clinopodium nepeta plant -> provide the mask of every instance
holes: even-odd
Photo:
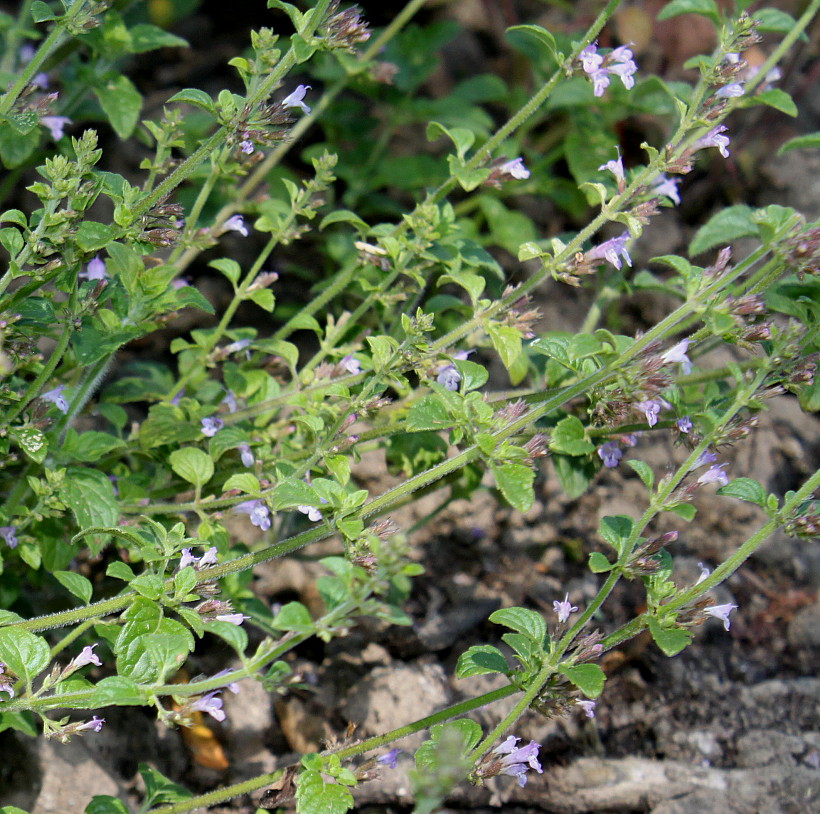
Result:
[[[160,115],[142,120],[142,97],[127,73],[135,54],[187,44],[151,22],[141,2],[25,1],[17,18],[1,15],[0,156],[7,170],[0,237],[7,258],[0,282],[2,401],[0,716],[2,727],[49,738],[96,737],[111,706],[149,705],[168,726],[187,726],[198,711],[224,720],[221,695],[251,678],[282,694],[297,680],[284,657],[305,640],[346,636],[361,616],[407,625],[402,605],[420,568],[408,555],[414,540],[390,520],[391,510],[437,488],[444,504],[493,482],[501,499],[526,512],[546,458],[569,494],[579,496],[600,469],[630,465],[647,489],[633,515],[604,517],[598,533],[609,549],[588,555],[600,589],[587,604],[556,596],[553,614],[513,606],[492,613],[508,650],[480,644],[461,654],[456,677],[501,673],[507,685],[378,737],[342,743],[282,771],[194,798],[153,771],[142,811],[185,812],[280,782],[301,811],[343,812],[354,804],[354,786],[397,764],[393,740],[429,728],[411,774],[419,811],[432,811],[457,781],[508,775],[524,785],[530,772],[541,772],[537,745],[513,734],[528,709],[551,717],[576,709],[590,718],[606,685],[600,655],[648,628],[657,646],[670,657],[690,644],[693,626],[714,615],[729,629],[735,604],[716,605],[711,593],[777,528],[804,538],[818,533],[817,472],[796,491],[775,497],[752,478],[732,478],[720,451],[751,433],[768,395],[792,391],[806,410],[816,409],[818,227],[790,208],[734,206],[716,213],[695,235],[690,255],[713,251],[705,267],[677,254],[655,257],[651,272],[632,256],[661,209],[682,203],[681,181],[697,164],[722,161],[731,155],[734,111],[761,104],[794,116],[794,103],[778,85],[778,64],[810,24],[820,0],[811,0],[800,18],[738,0],[731,14],[710,1],[673,0],[659,16],[700,13],[716,26],[715,50],[689,61],[697,82],[666,82],[643,71],[629,44],[598,39],[619,3],[607,2],[589,29],[567,36],[530,24],[508,29],[508,45],[527,58],[532,74],[517,88],[486,75],[455,86],[447,100],[424,99],[422,86],[445,32],[411,23],[424,2],[414,0],[382,30],[371,30],[359,10],[330,0],[296,4],[269,0],[247,51],[231,60],[240,92],[185,88],[166,99]],[[676,534],[652,531],[665,512],[696,520],[692,498],[707,486],[762,509],[761,527],[714,570],[683,587],[669,579]],[[318,616],[296,601],[272,609],[246,589],[253,566],[330,538],[336,545],[316,586],[324,608]],[[543,328],[534,299],[549,279],[592,291],[590,314],[572,335]],[[624,292],[642,288],[664,292],[667,314],[643,333],[623,336],[600,326],[607,307]],[[545,235],[512,207],[520,193],[551,200],[587,224],[577,232]],[[601,630],[592,618],[622,578],[645,588],[645,610],[618,630]],[[237,657],[218,674],[181,683],[172,681],[198,642],[225,641]],[[376,495],[358,486],[354,466],[364,451],[378,451],[404,472],[400,484]],[[638,435],[675,437],[683,462],[662,474],[626,451]],[[186,275],[205,254],[232,293],[217,312]],[[637,114],[653,121],[640,159],[622,154],[617,124]],[[427,125],[425,161],[394,157],[392,140]],[[468,712],[507,695],[516,702],[490,732],[470,720]],[[215,315],[205,326],[167,340],[181,308]],[[124,175],[113,157],[123,139],[141,159]],[[532,134],[544,122],[557,128],[546,155]],[[705,352],[730,346],[734,362],[704,364]],[[96,797],[94,813],[127,811],[114,797]],[[762,39],[767,59],[753,68],[743,54]],[[231,532],[244,522],[258,528],[258,543]],[[488,390],[488,366],[496,359],[507,372],[493,374],[498,396]],[[733,256],[726,242],[751,237],[755,245]],[[113,131],[101,151],[96,121]],[[133,344],[154,333],[156,352]],[[817,146],[817,136],[805,136],[789,146]]]

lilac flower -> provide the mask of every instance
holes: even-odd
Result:
[[[249,236],[249,230],[245,223],[243,216],[237,213],[226,220],[222,227],[222,231],[235,231],[239,233],[244,237]]]
[[[244,467],[251,467],[255,462],[255,458],[248,444],[240,444],[237,448],[240,454],[240,459]]]
[[[394,748],[376,759],[377,763],[391,769],[395,769],[397,765],[397,758],[401,751],[399,748]]]
[[[605,467],[609,468],[613,468],[617,466],[623,454],[618,444],[611,442],[607,442],[598,448],[597,453],[603,462]]]
[[[582,708],[586,717],[591,719],[595,717],[594,711],[596,706],[596,702],[589,700],[577,700],[576,705]]]
[[[721,99],[725,99],[739,97],[744,94],[744,90],[742,84],[738,83],[731,83],[720,88],[715,92],[715,97]]]
[[[622,159],[619,148],[616,145],[617,159],[607,161],[606,163],[598,167],[598,171],[608,170],[614,175],[620,192],[623,188],[625,183],[625,177]]]
[[[579,54],[578,58],[582,65],[582,69],[588,74],[592,74],[599,69],[603,62],[603,58],[597,51],[597,43],[592,43],[584,48]]]
[[[241,141],[239,145],[240,151],[244,154],[248,155],[253,153],[255,148],[253,142],[246,139]]]
[[[530,178],[530,172],[525,166],[521,157],[517,157],[500,165],[499,170],[500,173],[507,174],[516,179],[522,180]]]
[[[18,541],[16,537],[16,528],[13,526],[0,526],[0,535],[8,547],[12,549],[18,545]]]
[[[78,669],[87,665],[92,664],[100,667],[102,663],[97,655],[93,651],[97,644],[84,647],[82,651],[67,665],[66,672],[70,671],[73,672]]]
[[[43,72],[39,72],[31,79],[31,85],[39,89],[44,90],[48,88],[50,83],[47,73]]]
[[[281,103],[283,107],[299,107],[305,114],[309,114],[311,112],[311,108],[303,102],[307,90],[311,89],[311,86],[303,85],[299,85],[295,90],[284,99],[283,99]]]
[[[192,555],[190,548],[183,548],[181,554],[179,565],[180,570],[188,566],[195,566],[199,562],[198,558]]]
[[[726,463],[714,465],[698,478],[698,483],[704,484],[711,483],[717,483],[721,486],[726,486],[729,482],[728,476],[723,472],[723,468],[729,465]]]
[[[659,400],[647,400],[635,404],[635,407],[645,415],[648,426],[653,427],[657,422],[662,405]]]
[[[698,562],[698,566],[701,572],[699,577],[696,582],[695,585],[699,584],[705,580],[711,573],[710,569],[701,562]]]
[[[707,133],[707,134],[696,141],[692,146],[693,151],[711,147],[717,147],[724,158],[728,158],[730,154],[728,148],[730,141],[728,136],[722,135],[727,129],[724,125],[718,125]]]
[[[676,420],[676,426],[680,432],[687,434],[691,432],[693,425],[691,420],[687,415]]]
[[[638,442],[638,436],[641,434],[636,432],[623,435],[621,438],[622,443],[627,447],[632,448],[636,446]]]
[[[213,546],[200,558],[192,555],[190,547],[182,549],[178,569],[181,570],[188,566],[192,566],[195,570],[199,570],[204,567],[216,564],[217,560],[217,548]]]
[[[677,363],[681,364],[684,375],[688,374],[692,368],[692,364],[686,353],[690,340],[691,339],[685,338],[661,355],[661,359],[664,364]]]
[[[339,365],[349,373],[355,375],[361,373],[360,363],[351,354],[347,354],[340,360]]]
[[[536,770],[539,774],[544,772],[537,758],[541,746],[532,739],[526,746],[520,747],[515,746],[520,738],[511,735],[500,745],[493,750],[493,754],[502,755],[500,773],[516,777],[520,786],[524,787],[527,781],[526,774],[529,768]]]
[[[298,511],[306,515],[311,522],[317,522],[322,519],[322,513],[318,508],[307,505],[300,505],[296,507]]]
[[[651,191],[652,195],[669,197],[677,206],[681,203],[678,187],[680,183],[679,179],[670,178],[661,173],[654,179]]]
[[[730,631],[730,621],[729,616],[730,612],[739,606],[729,603],[721,605],[714,605],[705,609],[705,613],[721,620],[726,631]]]
[[[55,141],[59,141],[63,137],[65,125],[73,123],[70,118],[62,116],[42,116],[39,122],[50,131],[51,138]]]
[[[102,726],[105,722],[105,718],[100,718],[95,715],[92,719],[76,727],[75,731],[79,732],[85,730],[97,732],[97,733],[101,731]]]
[[[455,360],[463,361],[468,359],[471,354],[475,353],[475,349],[471,349],[467,350],[459,350],[452,353],[452,358]]]
[[[12,679],[7,675],[5,675],[5,664],[0,661],[0,692],[6,692],[9,696],[9,700],[15,697]]]
[[[187,705],[187,710],[192,712],[195,711],[205,712],[218,721],[225,721],[226,713],[222,710],[223,702],[221,698],[217,697],[217,690],[207,694]]]
[[[603,58],[597,51],[597,45],[593,43],[582,50],[578,58],[581,63],[583,71],[588,74],[592,82],[594,95],[600,98],[610,83],[610,75],[618,75],[626,89],[631,89],[635,82],[634,77],[637,67],[633,59],[633,53],[628,46],[620,46]]]
[[[600,244],[592,249],[586,252],[584,258],[586,261],[605,260],[612,264],[616,269],[620,270],[622,266],[621,256],[628,266],[632,267],[632,262],[626,247],[626,242],[629,237],[629,232],[624,232],[621,236],[613,238]]]
[[[270,513],[266,504],[260,499],[243,501],[235,506],[232,511],[249,514],[251,523],[259,528],[263,531],[267,531],[271,526]]]
[[[553,608],[558,617],[558,622],[562,624],[568,620],[571,613],[577,611],[578,607],[571,604],[568,599],[568,592],[565,596],[565,600],[561,601],[555,600],[553,603]]]
[[[628,46],[620,46],[612,51],[608,56],[606,62],[609,63],[608,68],[609,72],[619,76],[625,88],[630,89],[635,85],[634,74],[637,70],[637,66],[633,59],[634,54]]]
[[[228,690],[234,694],[238,694],[240,691],[240,686],[238,682],[231,682],[224,685]],[[221,677],[228,674],[232,671],[228,668],[226,668],[213,675],[213,678]]]
[[[234,395],[232,391],[228,390],[223,398],[221,403],[226,404],[230,413],[236,412],[237,408],[237,403]]]
[[[218,417],[212,417],[206,417],[201,420],[201,430],[202,434],[208,437],[213,437],[224,425],[224,421]]]
[[[459,384],[461,380],[461,376],[457,370],[453,365],[445,365],[437,374],[436,381],[447,390],[454,391],[458,390]]]
[[[198,561],[198,568],[202,568],[208,566],[217,564],[217,548],[212,545]]]
[[[707,450],[704,450],[698,457],[692,467],[694,469],[698,468],[707,464],[714,463],[717,459],[717,455],[714,453]]]
[[[223,351],[227,354],[237,353],[246,349],[251,343],[251,339],[247,338],[244,338],[231,343],[224,347]],[[233,398],[234,398],[232,393],[229,389],[228,394]]]
[[[59,386],[51,390],[41,394],[40,398],[47,402],[53,403],[63,414],[67,414],[69,406],[63,394],[65,388],[64,384]]]
[[[85,271],[81,271],[78,275],[79,278],[85,279],[90,281],[107,280],[106,263],[96,255],[87,265]]]
[[[216,620],[229,623],[240,627],[244,620],[250,618],[240,613],[233,613],[231,614],[223,614],[214,616]]]

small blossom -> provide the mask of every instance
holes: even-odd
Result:
[[[707,450],[704,450],[698,457],[693,465],[693,469],[715,462],[717,459],[717,455],[714,453]]]
[[[192,555],[190,547],[182,549],[179,567],[180,570],[188,566],[195,566],[199,562],[198,558]]]
[[[606,170],[612,172],[616,180],[619,191],[623,189],[625,182],[625,177],[622,159],[619,148],[616,145],[617,158],[606,162],[605,164],[599,166],[597,170],[602,171]]]
[[[592,44],[584,48],[580,53],[578,58],[584,71],[592,80],[594,96],[601,97],[610,83],[610,75],[618,76],[626,89],[631,89],[635,85],[634,75],[637,70],[637,66],[633,59],[633,53],[628,46],[619,46],[603,58],[597,51],[597,44]]]
[[[106,265],[103,260],[95,256],[87,265],[85,270],[80,272],[78,275],[79,278],[91,281],[107,280],[108,276],[106,270]]]
[[[525,166],[521,157],[517,157],[500,165],[499,170],[502,173],[507,174],[516,179],[522,180],[530,178],[530,172]]]
[[[725,99],[739,97],[744,94],[744,90],[742,84],[738,83],[731,83],[720,88],[715,92],[715,97],[721,99]]]
[[[355,375],[361,373],[360,363],[350,354],[343,357],[339,362],[340,366],[349,373]]]
[[[245,223],[243,216],[237,213],[226,220],[222,228],[223,231],[235,231],[239,233],[244,237],[249,236],[249,230]]]
[[[698,562],[698,566],[700,570],[700,575],[695,584],[695,585],[699,584],[705,580],[711,573],[710,569],[701,562]]]
[[[206,417],[201,420],[201,430],[202,434],[208,437],[213,437],[224,425],[224,421],[218,417],[211,416],[213,417]]]
[[[571,604],[568,599],[568,592],[565,596],[565,600],[561,601],[555,600],[553,603],[554,612],[557,614],[559,623],[564,623],[568,620],[571,613],[577,611],[578,607]]]
[[[718,125],[694,143],[692,147],[693,151],[710,147],[717,147],[720,153],[724,158],[728,158],[730,154],[728,148],[730,141],[728,136],[723,135],[727,128],[723,125]]]
[[[447,390],[454,391],[458,390],[461,377],[457,369],[452,365],[445,365],[437,374],[436,381]]]
[[[632,261],[626,247],[626,242],[629,237],[629,232],[624,232],[623,234],[602,243],[585,253],[585,261],[605,260],[612,264],[616,269],[620,270],[622,266],[621,256],[628,266],[632,267]]]
[[[262,500],[257,499],[255,500],[247,500],[236,505],[233,509],[234,512],[245,513],[249,515],[251,523],[264,531],[268,530],[271,526],[270,513],[268,507]]]
[[[234,694],[238,694],[240,691],[240,686],[239,682],[231,682],[225,685],[228,690]],[[232,672],[230,668],[226,668],[213,675],[213,678],[216,678],[224,676]]]
[[[630,433],[622,436],[621,439],[622,443],[626,446],[632,448],[636,446],[638,442],[638,437],[641,433]]]
[[[18,541],[16,537],[16,528],[13,526],[0,526],[0,535],[8,547],[12,549],[18,545]]]
[[[300,505],[296,507],[298,511],[306,515],[311,522],[317,522],[322,519],[322,513],[318,508],[307,505]]]
[[[222,699],[217,696],[217,690],[207,694],[187,705],[187,710],[192,712],[195,711],[205,712],[210,715],[216,720],[221,722],[225,720],[226,714],[222,709],[223,703]]]
[[[500,773],[515,777],[522,788],[526,785],[526,773],[530,767],[539,773],[544,773],[537,758],[541,746],[532,740],[526,745],[522,747],[515,746],[520,738],[511,735],[500,745],[493,750],[494,755],[502,755]]]
[[[687,415],[676,420],[676,426],[679,431],[686,434],[690,433],[693,428],[693,425],[691,420]]]
[[[656,196],[663,196],[667,197],[677,205],[681,204],[681,199],[678,191],[678,187],[680,183],[679,179],[670,178],[661,173],[654,179],[651,193]]]
[[[248,444],[240,444],[237,448],[240,454],[240,459],[244,467],[251,467],[255,462],[255,458]]]
[[[5,664],[0,661],[0,692],[4,692],[8,693],[10,701],[15,695],[12,678],[5,674]]]
[[[661,357],[663,364],[677,363],[681,364],[684,375],[688,374],[692,368],[692,364],[686,353],[690,340],[686,337],[664,353]]]
[[[291,107],[299,107],[305,114],[309,114],[311,112],[311,108],[303,101],[305,97],[307,90],[311,89],[311,86],[303,85],[299,85],[295,90],[284,99],[282,101],[282,106],[286,108]]]
[[[730,612],[738,607],[736,604],[727,603],[722,605],[714,605],[705,609],[705,613],[721,620],[726,631],[730,631],[730,621],[729,616]]]
[[[59,141],[63,137],[65,125],[73,123],[70,118],[62,116],[42,116],[39,122],[50,131],[51,138],[55,141]]]
[[[717,483],[721,486],[726,486],[729,482],[728,476],[723,471],[723,467],[727,467],[727,463],[714,465],[698,478],[698,483],[704,484],[711,483]]]
[[[105,723],[105,719],[94,715],[92,719],[76,727],[75,731],[77,732],[86,730],[89,731],[100,732],[103,724]]]
[[[397,758],[401,751],[399,748],[394,748],[376,759],[377,763],[391,769],[395,769],[397,766]]]
[[[232,391],[228,390],[223,398],[221,403],[226,404],[230,413],[236,412],[237,408],[237,403],[234,395]]]
[[[598,70],[603,62],[603,57],[597,52],[597,43],[592,43],[584,48],[579,54],[578,58],[582,65],[582,69],[588,74],[591,74]]]
[[[591,719],[595,717],[595,712],[596,702],[589,700],[577,700],[575,704],[583,710],[586,717]]]
[[[216,564],[217,560],[217,550],[215,546],[211,546],[208,550],[200,559],[193,555],[190,548],[186,548],[182,549],[178,569],[181,570],[186,567],[191,566],[197,571],[204,567]]]
[[[67,414],[69,406],[63,394],[65,388],[64,384],[59,386],[51,390],[41,394],[40,398],[47,402],[53,403],[63,414]]]
[[[217,548],[212,545],[198,561],[198,567],[201,568],[211,565],[215,565],[217,562]]]
[[[648,426],[653,427],[657,422],[662,405],[659,400],[648,400],[636,403],[635,407],[645,415]]]
[[[617,466],[623,454],[618,444],[612,442],[608,442],[597,448],[597,453],[603,462],[605,467],[609,468],[613,468]]]
[[[31,79],[31,85],[39,89],[43,90],[48,89],[50,82],[48,75],[44,72],[39,72]]]
[[[251,618],[239,613],[234,613],[230,614],[223,614],[214,616],[216,620],[229,623],[237,626],[241,626],[245,619]]]
[[[84,647],[80,654],[73,659],[66,668],[66,672],[70,671],[73,672],[78,669],[87,665],[92,664],[100,667],[102,663],[97,655],[93,651],[97,644],[93,645]]]
[[[475,349],[471,349],[467,350],[459,350],[452,353],[452,358],[455,360],[463,361],[468,359],[471,354],[475,353]]]
[[[253,142],[249,140],[245,139],[240,142],[239,145],[240,151],[244,154],[248,155],[253,153],[255,148]]]

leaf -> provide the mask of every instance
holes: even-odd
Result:
[[[520,512],[525,512],[532,506],[535,499],[533,485],[535,474],[531,468],[521,464],[510,463],[499,465],[491,465],[496,484],[507,502]]]
[[[528,24],[512,26],[506,29],[504,36],[511,46],[535,62],[544,56],[556,57],[556,46],[555,39],[551,33],[539,25]]]
[[[491,322],[488,326],[488,334],[493,347],[499,355],[503,364],[508,371],[514,364],[522,352],[522,345],[521,334],[517,329],[507,326],[499,325]]]
[[[575,684],[587,698],[594,699],[598,697],[602,691],[606,677],[602,669],[597,664],[579,664],[581,665],[569,666],[559,665],[557,670]]]
[[[119,799],[109,795],[94,795],[84,810],[84,814],[129,814],[128,808]],[[0,814],[4,814],[5,809],[0,809]]]
[[[210,457],[203,451],[193,446],[173,451],[169,456],[168,460],[174,472],[188,482],[199,488],[210,480],[214,473],[214,466]]]
[[[97,251],[105,247],[112,239],[114,235],[113,230],[105,224],[91,221],[83,221],[78,227],[75,238],[78,247],[86,252],[92,252]]]
[[[669,19],[682,14],[692,13],[705,16],[712,20],[716,25],[720,25],[721,19],[718,8],[714,0],[673,0],[664,6],[657,16],[658,21]]]
[[[167,103],[175,102],[194,106],[204,110],[214,115],[216,111],[214,103],[210,96],[202,90],[193,88],[190,88],[179,91],[168,99]]]
[[[46,437],[38,429],[31,427],[25,427],[15,430],[11,430],[12,437],[28,457],[33,461],[38,464],[43,462],[48,451],[48,443]]]
[[[248,636],[245,630],[241,626],[235,625],[229,622],[218,620],[213,620],[205,623],[205,630],[219,637],[234,649],[240,657],[244,654],[248,644]]]
[[[433,121],[428,124],[426,132],[426,137],[428,141],[434,141],[443,135],[450,139],[456,148],[458,157],[463,159],[469,149],[475,141],[475,133],[465,128],[458,127],[448,128],[437,122]]]
[[[584,493],[592,482],[598,470],[598,465],[586,458],[555,454],[551,458],[556,475],[565,494],[571,499],[575,499]]]
[[[753,503],[765,509],[767,498],[767,494],[762,485],[757,481],[750,478],[742,477],[734,479],[724,486],[720,487],[717,491],[717,495],[733,497],[744,501]]]
[[[117,135],[122,139],[126,139],[132,135],[138,121],[142,105],[142,97],[130,80],[123,75],[112,75],[103,82],[92,89]]]
[[[752,208],[741,203],[722,210],[710,218],[697,232],[689,246],[689,256],[694,256],[720,245],[725,245],[738,238],[758,234],[758,229],[751,216],[753,212]]]
[[[104,473],[96,470],[73,467],[68,467],[66,471],[64,480],[60,487],[59,494],[60,498],[71,510],[80,529],[116,526],[119,516],[119,508],[114,492],[113,484]],[[89,536],[91,553],[96,554],[109,539],[109,535],[100,533]]]
[[[258,479],[253,475],[249,473],[238,473],[229,477],[223,485],[223,490],[226,491],[237,489],[246,493],[255,494],[259,492],[260,486]]]
[[[131,41],[129,50],[133,53],[141,53],[165,47],[189,47],[187,41],[154,25],[141,23],[133,26],[129,29]]]
[[[662,627],[657,619],[650,618],[648,622],[648,626],[653,639],[656,644],[664,654],[671,657],[681,652],[692,641],[692,633],[687,630],[676,628],[668,628]]]
[[[676,506],[669,508],[669,510],[685,520],[689,523],[695,517],[697,510],[695,506],[689,503],[683,503]]]
[[[171,804],[190,799],[194,795],[185,788],[167,778],[154,768],[144,763],[139,763],[138,769],[145,786],[145,797],[141,807],[145,810],[161,804]]]
[[[354,803],[351,792],[344,786],[334,783],[325,783],[320,771],[303,771],[296,777],[296,792],[295,797],[299,814],[342,814],[352,808]]]
[[[123,676],[109,676],[99,681],[94,687],[93,705],[97,707],[114,706],[131,706],[142,705],[150,703],[148,693],[142,689],[134,680]]]
[[[541,615],[534,611],[519,607],[511,607],[493,612],[488,618],[492,623],[502,625],[518,632],[526,636],[531,640],[541,649],[543,648],[547,633],[546,623]]]
[[[634,521],[627,516],[622,516],[606,516],[601,519],[599,527],[599,535],[616,550],[620,556],[624,551],[624,548],[628,543],[634,527]]]
[[[599,552],[593,552],[589,554],[589,560],[588,564],[590,569],[593,573],[604,573],[612,570],[613,566],[603,554]]]
[[[769,89],[749,97],[745,97],[743,101],[743,107],[747,107],[761,104],[766,105],[792,117],[796,117],[798,113],[798,109],[790,95],[781,89]]]
[[[576,416],[568,416],[557,423],[551,434],[549,447],[552,451],[571,456],[579,456],[589,454],[595,450],[595,445],[585,438],[586,431],[581,421]]]
[[[68,428],[65,437],[60,453],[61,456],[70,460],[84,462],[95,462],[108,453],[125,445],[122,440],[106,433],[94,431],[89,431],[79,434],[72,428]]]
[[[651,490],[654,482],[654,474],[650,466],[643,461],[633,459],[626,462],[638,475],[641,480],[646,487]]]
[[[32,680],[47,667],[51,659],[50,649],[46,640],[27,631],[14,628],[0,629],[0,662],[6,665],[9,670],[28,683]]]
[[[271,622],[271,626],[278,630],[286,630],[304,633],[310,633],[315,629],[315,625],[307,608],[300,602],[293,601],[286,604],[282,607]]]
[[[72,595],[80,599],[83,603],[88,604],[93,593],[93,587],[90,581],[82,575],[68,571],[54,571],[53,575]]]
[[[509,672],[509,666],[501,651],[490,645],[474,645],[460,655],[455,670],[455,678],[464,678],[476,675],[495,673],[505,674]]]
[[[442,429],[452,426],[453,420],[449,415],[445,406],[437,396],[426,396],[411,407],[406,420],[406,427],[410,430],[435,430]]]
[[[781,145],[777,152],[777,156],[795,149],[815,149],[820,148],[820,131],[793,138]]]

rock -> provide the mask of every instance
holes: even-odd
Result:
[[[797,611],[789,622],[787,636],[789,642],[796,650],[804,649],[815,650],[820,649],[820,601]]]

